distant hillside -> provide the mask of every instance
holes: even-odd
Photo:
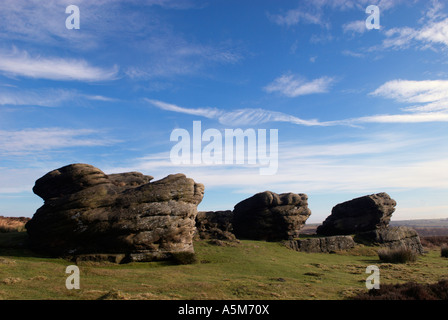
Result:
[[[392,221],[390,223],[391,226],[405,226],[413,228],[418,232],[421,237],[432,236],[448,236],[448,219],[420,219],[416,220],[412,220]]]
[[[420,227],[433,227],[448,228],[448,218],[444,218],[446,219],[425,219],[411,220],[391,221],[390,224],[392,226],[399,226]]]
[[[389,226],[405,226],[413,228],[423,237],[428,236],[448,236],[448,218],[444,219],[425,219],[409,220],[405,220],[391,221]],[[318,223],[311,224],[306,224],[301,230],[301,234],[314,234],[316,229],[320,224]]]
[[[30,220],[30,218],[22,217],[8,217],[0,216],[0,232],[9,232],[24,231],[26,222]]]

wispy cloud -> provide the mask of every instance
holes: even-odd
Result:
[[[419,112],[448,111],[448,80],[425,80],[421,81],[401,80],[394,80],[386,83],[381,86],[373,92],[371,94],[375,96],[379,96],[395,100],[399,102],[403,102],[413,104],[418,104],[406,108],[403,110]]]
[[[0,70],[3,74],[31,78],[67,81],[83,81],[87,82],[116,80],[119,67],[115,66],[110,69],[106,69],[98,67],[92,66],[86,61],[82,59],[67,59],[56,57],[45,57],[37,56],[33,57],[25,51],[21,52],[15,48],[10,53],[0,52]]]
[[[144,99],[149,103],[163,110],[205,117],[211,119],[217,119],[222,125],[237,126],[255,125],[270,122],[284,122],[307,126],[325,126],[326,123],[317,121],[316,119],[306,120],[294,116],[279,112],[261,109],[260,108],[256,109],[247,108],[228,111],[215,108],[187,108],[181,107],[156,100]]]
[[[423,113],[401,114],[384,114],[368,116],[337,121],[331,122],[332,123],[341,125],[345,124],[347,125],[363,123],[418,123],[441,122],[448,122],[448,113],[439,112],[435,112],[427,113],[421,112]]]
[[[60,46],[62,41],[66,49],[75,47],[77,51],[98,48],[108,39],[126,37],[129,32],[136,32],[141,33],[143,29],[151,27],[158,22],[158,18],[152,11],[129,9],[129,4],[142,6],[149,8],[155,6],[165,9],[173,9],[177,10],[188,9],[202,6],[202,1],[184,0],[147,0],[143,1],[135,0],[48,0],[44,1],[36,0],[17,1],[13,0],[1,0],[0,5],[0,38],[7,39],[21,40],[31,43]],[[65,8],[70,5],[76,5],[80,7],[81,13],[81,29],[76,32],[65,29]],[[82,30],[90,30],[95,32],[86,32]]]
[[[395,28],[390,29],[385,32],[386,38],[382,44],[382,48],[389,49],[406,49],[412,46],[415,46],[420,49],[434,48],[434,46],[438,45],[445,49],[448,48],[448,18],[440,21],[431,21],[421,28],[417,29],[409,27]]]
[[[162,177],[168,173],[180,171],[203,183],[209,188],[232,188],[235,192],[252,194],[260,191],[258,186],[279,192],[287,192],[293,190],[304,190],[308,193],[321,192],[348,192],[357,193],[396,189],[431,188],[448,188],[448,154],[446,150],[431,147],[440,144],[440,138],[420,139],[410,135],[389,133],[385,134],[362,136],[343,142],[305,144],[301,141],[288,141],[279,144],[279,169],[277,174],[268,177],[259,175],[256,167],[245,164],[237,165],[185,165],[179,166],[171,163],[168,151],[136,159],[125,168],[109,168],[107,172],[135,171],[151,172],[152,175]],[[424,151],[415,157],[415,149]]]
[[[169,77],[183,75],[197,74],[203,72],[209,67],[219,65],[230,65],[238,63],[244,58],[239,47],[230,41],[216,44],[204,44],[198,43],[192,40],[188,40],[170,31],[166,31],[150,37],[146,40],[137,45],[138,50],[146,54],[149,62],[130,66],[125,70],[125,74],[132,79],[150,79],[156,77]]]
[[[219,118],[224,112],[221,110],[214,108],[186,108],[156,100],[149,99],[145,98],[144,100],[163,110],[181,113],[193,115],[200,116],[208,118]]]
[[[412,107],[404,108],[404,111],[417,111],[412,113],[392,114],[381,114],[352,118],[328,121],[320,121],[317,119],[302,119],[295,116],[280,112],[256,108],[248,108],[229,111],[215,108],[186,108],[160,101],[144,98],[145,101],[163,110],[199,116],[211,119],[217,119],[222,125],[239,126],[256,125],[271,122],[284,122],[298,125],[309,126],[356,126],[366,123],[418,123],[441,122],[448,122],[448,112],[435,112],[421,111],[431,107],[438,106],[440,110],[448,110],[448,107],[444,100],[437,101],[418,108]],[[382,96],[395,99],[404,94],[393,90],[394,82],[390,82],[382,86],[370,94],[376,96]],[[419,98],[412,98],[412,90],[408,92],[406,101],[414,101]],[[428,100],[432,93],[429,93],[426,99],[421,94],[419,99]],[[406,88],[406,81],[400,85],[396,88]],[[418,86],[413,92],[420,92]],[[429,87],[434,87],[434,83],[430,82]],[[433,93],[433,97],[437,97],[438,93]],[[441,90],[446,94],[442,86]],[[422,86],[428,86],[427,83]]]
[[[0,4],[0,38],[6,43],[13,41],[22,41],[28,45],[43,47],[40,52],[49,52],[51,48],[58,49],[62,47],[67,52],[94,52],[98,55],[104,54],[104,48],[109,48],[107,53],[123,51],[129,53],[120,62],[121,69],[125,75],[134,80],[142,80],[183,75],[199,74],[211,66],[236,63],[244,59],[240,49],[230,39],[205,43],[188,37],[188,33],[176,29],[168,18],[160,14],[161,10],[183,10],[200,8],[206,5],[206,1],[200,0],[99,0],[95,1],[85,0],[50,0],[46,1],[32,0],[23,1],[3,0]],[[42,78],[55,80],[78,79],[82,81],[102,81],[117,78],[118,67],[105,68],[93,66],[84,60],[76,59],[63,59],[19,56],[12,60],[15,66],[13,71],[2,65],[0,71],[31,77],[42,74]],[[65,7],[72,4],[79,6],[81,13],[81,28],[75,31],[65,29]],[[12,59],[3,53],[0,57],[5,63]],[[41,59],[39,67],[34,64],[36,58]],[[50,72],[43,65],[51,65]]]
[[[320,13],[314,13],[308,12],[300,8],[296,9],[289,10],[282,14],[268,14],[268,18],[273,22],[279,25],[283,26],[291,26],[299,24],[297,23],[313,24],[320,25],[324,25],[322,18]]]
[[[63,106],[64,104],[77,105],[82,104],[83,101],[88,100],[107,102],[115,102],[116,99],[100,95],[90,95],[84,94],[72,89],[49,88],[39,89],[22,89],[11,87],[6,88],[8,89],[0,89],[0,105],[21,106],[57,107]]]
[[[328,92],[332,84],[334,84],[335,80],[333,77],[329,77],[325,76],[320,78],[309,81],[299,76],[290,74],[285,74],[276,79],[271,83],[264,88],[264,90],[270,93],[274,92],[278,92],[288,97],[297,97],[303,95]]]
[[[448,80],[426,80],[422,81],[400,80],[392,80],[382,85],[374,91],[369,94],[372,96],[381,97],[394,100],[400,103],[414,104],[401,109],[408,113],[394,114],[380,114],[326,122],[327,125],[355,125],[365,123],[419,123],[442,122],[448,122]]]
[[[361,58],[365,57],[365,54],[361,53],[362,52],[357,52],[350,50],[346,50],[342,51],[342,53],[343,55],[357,58]]]
[[[64,149],[76,147],[84,147],[105,146],[114,144],[118,142],[117,140],[101,137],[101,131],[92,129],[77,129],[55,128],[40,128],[36,129],[27,129],[12,131],[0,130],[0,155],[5,156],[20,156],[60,149]]]
[[[57,107],[63,102],[72,100],[76,96],[75,92],[71,90],[57,89],[47,89],[42,91],[36,90],[18,90],[0,90],[0,105],[29,106],[53,107]]]
[[[361,34],[367,31],[365,20],[355,20],[357,21],[352,21],[343,25],[342,28],[344,33],[359,33]]]
[[[406,1],[403,0],[316,0],[308,0],[304,1],[300,1],[298,7],[276,14],[269,13],[268,16],[269,20],[279,25],[286,26],[292,26],[300,24],[314,24],[329,29],[330,27],[330,23],[327,18],[327,14],[326,10],[338,11],[357,10],[364,10],[369,5],[378,5],[382,11],[388,10]],[[346,31],[363,32],[362,27],[359,21],[355,21],[345,25]]]

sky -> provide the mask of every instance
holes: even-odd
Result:
[[[73,163],[86,163],[96,166],[108,174],[136,171],[161,179],[170,174],[181,173],[205,185],[205,196],[197,210],[230,210],[239,202],[261,191],[307,193],[312,214],[308,223],[319,223],[329,215],[334,205],[364,195],[386,191],[398,203],[392,220],[448,218],[448,1],[406,0],[319,0],[315,1],[233,0],[1,0],[0,6],[0,215],[31,217],[44,202],[31,191],[35,181],[49,171]],[[198,149],[194,149],[194,122],[201,124],[199,138],[204,131],[215,133],[213,142],[230,129],[267,133],[267,151],[276,151],[270,133],[277,132],[277,171],[268,175],[260,174],[261,161],[249,164],[249,153],[243,163],[208,162],[174,163],[171,151],[181,140],[172,139],[172,132],[179,128],[190,134],[192,159],[198,153],[204,157],[204,149],[212,140],[202,139]],[[76,21],[72,11],[65,12],[70,4],[79,8],[79,28],[67,28]],[[379,8],[379,21],[369,19],[372,13],[365,10],[370,4]],[[224,155],[224,148],[214,150],[213,156]],[[380,28],[372,28],[366,21],[377,22]]]

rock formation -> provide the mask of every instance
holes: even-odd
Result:
[[[211,239],[229,241],[234,241],[237,239],[233,233],[232,218],[233,220],[233,212],[229,210],[226,211],[217,211],[199,212],[196,218],[196,222],[197,234],[200,239],[205,239],[207,240]]]
[[[390,248],[395,248],[405,246],[420,254],[424,252],[417,232],[413,229],[405,227],[398,227],[390,228],[389,223],[392,215],[395,210],[396,202],[386,193],[379,193],[358,198],[336,205],[333,209],[331,214],[316,231],[318,234],[330,236],[355,234],[354,241],[369,244],[378,244]]]
[[[391,249],[395,249],[404,246],[420,254],[424,254],[424,250],[422,245],[418,233],[413,229],[408,227],[402,226],[397,227],[393,227],[381,228],[361,233],[355,236],[355,240],[359,242],[364,242],[378,244],[382,246],[387,247]]]
[[[132,261],[145,261],[170,258],[174,253],[185,252],[193,252],[193,237],[195,230],[195,218],[197,214],[197,205],[203,200],[204,186],[180,174],[170,175],[163,179],[153,182],[153,177],[136,172],[107,175],[93,166],[85,164],[73,164],[52,171],[36,181],[33,191],[45,201],[26,225],[31,248],[51,255],[89,257],[99,259],[104,256],[117,262]]]
[[[328,236],[330,237],[325,237],[302,239],[298,239],[286,241],[285,244],[288,248],[298,251],[312,253],[334,253],[340,251],[352,249],[355,245],[355,242],[351,236]]]
[[[298,237],[300,228],[304,225],[311,213],[308,207],[307,199],[307,195],[290,193],[278,194],[269,191],[265,191],[257,194],[235,205],[233,213],[233,219],[232,223],[235,236],[239,239],[266,240],[269,241],[286,240]]]
[[[337,205],[333,208],[330,217],[329,215],[322,225],[317,228],[316,232],[321,235],[331,236],[332,235],[345,235],[354,234],[362,232],[374,230],[380,228],[387,228],[392,214],[395,210],[396,202],[386,193],[380,193],[361,197]]]

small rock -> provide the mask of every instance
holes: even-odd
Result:
[[[351,236],[332,236],[328,237],[323,237],[315,238],[301,239],[291,240],[284,243],[287,247],[297,251],[312,253],[335,253],[339,251],[347,250],[351,249],[355,246],[355,242]]]

